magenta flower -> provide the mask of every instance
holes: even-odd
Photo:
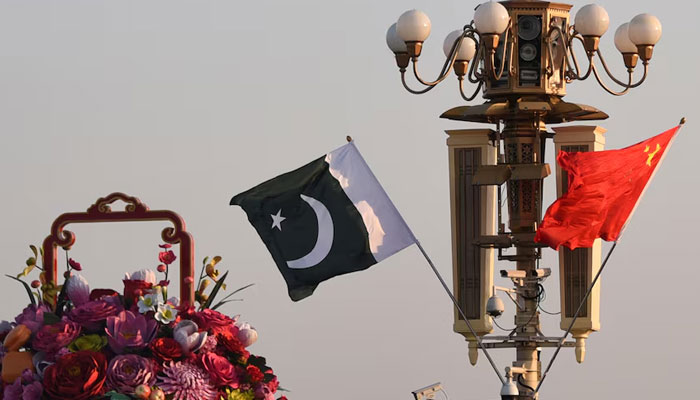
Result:
[[[133,394],[136,387],[140,385],[153,386],[155,381],[156,373],[153,362],[146,358],[133,354],[126,355],[118,355],[111,360],[107,368],[106,384],[109,389],[125,394]]]
[[[71,268],[77,271],[81,271],[82,269],[81,264],[71,258],[69,258],[68,263]]]
[[[45,325],[37,332],[32,340],[32,348],[36,351],[43,351],[49,354],[55,354],[60,350],[70,344],[73,340],[79,336],[81,329],[80,325],[65,318],[60,321],[51,325]]]
[[[275,400],[274,392],[267,386],[266,385],[262,383],[258,383],[255,388],[255,389],[254,393],[255,399],[266,400]]]
[[[74,305],[79,306],[86,303],[90,300],[90,290],[88,282],[85,278],[77,274],[72,276],[67,280],[66,293],[68,297]]]
[[[109,344],[113,351],[118,354],[122,354],[127,350],[136,350],[144,348],[155,338],[158,324],[154,319],[148,319],[140,314],[135,314],[130,311],[126,310],[121,312],[116,316],[108,317],[105,330],[107,334]]]
[[[168,250],[159,253],[159,261],[164,264],[168,265],[175,261],[177,257],[172,250]]]
[[[69,319],[79,324],[85,329],[89,331],[94,332],[101,330],[103,323],[108,317],[115,316],[124,309],[115,302],[110,302],[103,300],[98,300],[96,301],[89,301],[71,310],[67,315]]]
[[[208,375],[205,371],[195,365],[178,362],[175,363],[171,362],[165,365],[161,375],[158,376],[157,385],[167,394],[172,395],[172,400],[188,400],[192,399],[205,400],[213,400],[217,398],[218,393],[209,380]]]
[[[48,312],[50,311],[48,307],[44,305],[38,306],[29,306],[24,309],[22,313],[15,318],[15,322],[18,324],[22,324],[26,326],[31,330],[32,334],[35,334],[44,324],[44,312]]]

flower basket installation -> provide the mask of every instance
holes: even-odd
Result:
[[[199,276],[195,281],[193,237],[186,231],[184,220],[173,211],[151,210],[136,198],[118,192],[99,199],[85,212],[63,214],[55,220],[41,248],[30,246],[33,253],[20,275],[6,275],[24,285],[31,302],[13,321],[0,322],[2,399],[63,399],[238,400],[276,400],[278,380],[264,358],[250,353],[248,347],[256,341],[258,334],[250,325],[215,310],[222,305],[234,300],[231,296],[251,285],[245,286],[214,302],[226,288],[225,281],[228,273],[220,274],[216,267],[222,257],[205,258]],[[169,221],[174,226],[163,229],[156,269],[126,273],[120,290],[90,288],[89,283],[80,273],[83,267],[78,261],[68,257],[68,251],[75,242],[75,234],[63,228],[72,223],[109,222],[115,221]],[[180,297],[169,297],[168,292],[170,267],[179,259]],[[58,275],[58,246],[66,250],[66,271]],[[127,204],[124,211],[112,211],[111,204],[119,199]],[[170,248],[179,244],[179,258]],[[30,275],[39,273],[37,279],[31,280]]]

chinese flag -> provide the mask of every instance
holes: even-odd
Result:
[[[557,160],[564,172],[568,173],[568,191],[549,207],[535,236],[535,241],[546,244],[555,249],[562,245],[572,249],[580,247],[591,247],[595,239],[599,237],[607,241],[616,241],[638,203],[651,178],[664,157],[669,146],[681,125],[639,143],[623,149],[592,152],[558,153]]]

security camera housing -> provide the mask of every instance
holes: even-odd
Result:
[[[420,389],[418,389],[412,392],[415,400],[432,399],[434,398],[435,393],[442,390],[441,383],[437,381],[437,383],[430,385]]]

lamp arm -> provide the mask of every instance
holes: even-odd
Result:
[[[489,55],[490,59],[490,64],[489,62],[490,70],[489,72],[494,80],[500,80],[505,69],[505,58],[506,54],[510,54],[509,55],[508,63],[510,71],[510,66],[512,65],[513,49],[513,42],[510,38],[510,31],[512,27],[512,20],[509,20],[508,28],[506,28],[504,40],[503,53],[501,57],[501,63],[500,70],[497,75],[494,66],[495,57],[495,53],[496,49]]]
[[[474,59],[471,63],[467,77],[470,82],[476,84],[482,82],[485,78],[484,74],[480,73],[478,70],[478,65],[480,61],[484,58],[484,47],[478,44],[477,45],[477,53]]]
[[[462,98],[466,101],[472,101],[479,93],[483,84],[483,81],[479,81],[475,91],[474,92],[471,96],[466,96],[464,90],[464,81],[463,77],[459,77],[459,90]]]
[[[449,55],[446,59],[440,72],[437,79],[433,81],[426,81],[420,77],[417,68],[417,58],[412,59],[414,77],[422,84],[426,86],[435,86],[444,80],[448,75],[453,66],[456,59],[458,49],[464,39],[468,36],[472,35],[472,29],[467,27],[457,41],[453,44]]]
[[[574,34],[569,41],[569,45],[567,46],[568,52],[571,56],[575,69],[575,73],[571,78],[579,80],[584,80],[588,78],[593,70],[593,63],[592,56],[588,57],[589,64],[587,72],[582,77],[580,74],[580,69],[577,58],[575,52],[573,48],[573,41],[576,39],[581,42],[582,46],[584,44],[583,39],[579,34]]]
[[[593,67],[593,72],[596,79],[602,88],[609,93],[616,96],[621,96],[627,93],[631,89],[632,85],[633,72],[628,70],[628,84],[622,84],[622,86],[626,88],[620,92],[616,92],[612,90],[601,80],[596,67]]]
[[[406,81],[405,75],[405,70],[401,70],[401,80],[404,87],[409,93],[419,95],[419,94],[423,94],[429,91],[435,87],[437,87],[435,85],[431,86],[429,86],[421,90],[417,90],[411,89],[408,85]]]
[[[635,88],[641,85],[645,80],[647,76],[648,72],[648,62],[644,62],[644,72],[642,77],[637,83],[629,85],[615,78],[609,69],[601,51],[597,50],[598,55],[601,61],[602,66],[603,66],[606,73],[610,78],[612,80],[617,84],[624,87]],[[628,69],[628,71],[631,75],[632,70]]]

